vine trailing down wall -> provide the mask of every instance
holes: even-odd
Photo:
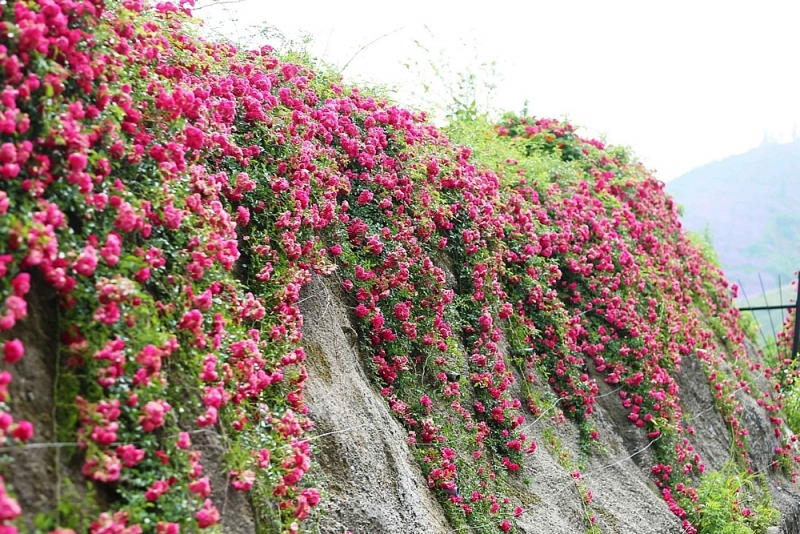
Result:
[[[298,532],[321,497],[305,475],[314,463],[303,395],[305,376],[298,293],[313,275],[335,279],[350,296],[363,347],[385,400],[408,431],[408,441],[451,523],[484,532],[511,531],[523,510],[509,498],[506,482],[538,445],[520,429],[523,410],[541,411],[534,396],[518,399],[510,391],[543,375],[565,413],[579,423],[588,448],[598,437],[591,420],[599,379],[619,387],[620,401],[658,452],[652,478],[688,533],[703,526],[703,462],[690,445],[693,429],[683,423],[675,372],[691,352],[702,358],[721,413],[732,430],[741,472],[748,470],[747,441],[734,394],[760,366],[748,361],[732,298],[736,292],[682,233],[674,205],[654,178],[622,150],[578,137],[567,123],[512,116],[487,134],[512,157],[493,162],[456,145],[418,115],[343,86],[338,78],[277,57],[271,48],[245,52],[196,37],[188,6],[132,0],[11,0],[2,5],[0,157],[0,336],[4,362],[0,427],[4,447],[24,447],[38,429],[17,416],[7,390],[27,349],[16,334],[26,321],[32,281],[40,279],[57,293],[60,336],[56,389],[58,437],[78,447],[64,454],[79,462],[84,483],[94,488],[76,500],[68,493],[46,510],[23,510],[8,485],[0,485],[0,532],[13,532],[24,523],[31,531],[111,533],[219,531],[221,503],[215,501],[196,436],[214,431],[224,443],[229,485],[250,495],[259,532]],[[731,520],[758,529],[770,518],[768,506],[746,508],[745,497],[731,505]],[[784,433],[775,460],[791,468],[793,435]],[[776,433],[781,434],[780,397],[760,400],[775,412]]]

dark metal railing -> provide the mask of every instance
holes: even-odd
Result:
[[[796,358],[800,344],[800,322],[798,319],[798,313],[800,309],[800,271],[798,271],[797,288],[797,294],[793,304],[768,306],[749,306],[749,300],[740,282],[739,285],[747,303],[748,307],[739,308],[740,311],[751,311],[749,312],[780,310],[784,312],[794,308],[794,321],[792,350],[790,356],[792,359]],[[777,341],[777,337],[771,314],[768,315],[773,332],[774,337]],[[765,303],[767,299],[760,273],[759,280],[761,284],[762,292]],[[781,301],[783,300],[782,293],[780,275],[778,278],[779,296]],[[765,346],[767,343],[762,330],[761,333]]]

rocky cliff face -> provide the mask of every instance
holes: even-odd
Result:
[[[355,533],[455,533],[434,497],[405,443],[407,435],[391,415],[370,375],[369,364],[358,351],[359,341],[352,320],[352,312],[334,279],[316,277],[303,293],[304,342],[309,358],[308,402],[315,425],[315,442],[321,478],[328,500],[317,527],[323,533],[340,533],[347,528]],[[592,514],[602,533],[682,533],[681,522],[669,509],[652,481],[651,466],[655,463],[648,438],[631,422],[620,404],[619,389],[602,384],[595,415],[601,439],[594,450],[583,459],[576,424],[564,418],[556,401],[538,415],[526,414],[523,426],[540,446],[527,458],[521,471],[511,477],[514,501],[526,510],[516,524],[524,534],[583,533],[588,529],[585,492],[591,491]],[[687,421],[695,428],[691,443],[710,469],[721,469],[731,458],[730,432],[714,405],[701,360],[694,356],[686,357],[678,377]],[[771,496],[782,514],[780,533],[798,533],[796,519],[800,509],[800,489],[771,467],[774,447],[779,446],[765,410],[755,400],[762,391],[746,392],[742,389],[735,393],[744,406],[743,421],[748,430],[753,470],[765,475]],[[580,479],[574,478],[568,466],[582,458]],[[540,379],[536,390],[544,396],[549,387]],[[762,389],[770,386],[762,376],[757,382]],[[748,344],[753,359],[758,359],[753,346]]]
[[[311,417],[315,421],[317,458],[328,497],[319,525],[320,531],[326,533],[340,533],[348,529],[354,532],[382,532],[394,534],[415,532],[432,534],[450,532],[443,510],[430,491],[406,443],[407,434],[392,416],[388,407],[368,377],[370,372],[358,352],[358,340],[350,318],[350,312],[338,292],[332,291],[321,278],[315,278],[303,293],[304,344],[308,357],[309,375],[307,393]]]
[[[358,343],[348,307],[330,281],[317,278],[306,288],[304,342],[309,358],[308,400],[312,419],[316,421],[320,467],[324,477],[323,487],[329,494],[328,510],[320,517],[320,531],[340,534],[345,526],[356,533],[454,533],[404,442],[408,436],[393,418],[375,385],[368,378],[367,364],[358,354]],[[574,457],[579,449],[577,428],[562,416],[560,425],[553,422],[560,410],[554,407],[537,417],[528,414],[523,425],[541,445],[534,454],[527,457],[523,469],[513,477],[514,500],[526,509],[518,524],[521,531],[529,534],[560,533],[583,533],[587,529],[584,499],[569,471],[559,464],[559,455]],[[629,443],[620,435],[614,419],[601,408],[598,416],[606,439],[601,443],[606,452],[592,455],[582,476],[587,489],[593,492],[598,525],[606,532],[681,532],[680,523],[654,491],[646,473],[629,457],[637,444]],[[544,436],[546,429],[554,430],[551,438],[560,442],[558,450],[548,450]],[[607,394],[614,404],[614,390]]]

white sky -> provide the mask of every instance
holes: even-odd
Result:
[[[414,104],[412,92],[419,92],[423,81],[402,65],[406,62],[425,61],[425,53],[413,43],[418,39],[432,51],[427,57],[437,60],[443,52],[444,65],[456,72],[481,72],[477,64],[496,60],[498,75],[493,80],[498,86],[491,100],[492,108],[519,111],[526,99],[532,116],[568,118],[589,135],[604,135],[609,142],[631,146],[637,156],[665,182],[695,167],[757,146],[766,136],[789,141],[800,124],[800,0],[730,0],[723,2],[703,0],[547,0],[474,2],[426,1],[295,1],[245,0],[232,4],[207,7],[195,12],[214,30],[235,40],[247,39],[258,28],[271,26],[293,39],[304,33],[314,36],[309,49],[315,55],[340,68],[353,58],[344,72],[345,80],[395,86],[399,101]],[[357,50],[381,36],[364,50]]]

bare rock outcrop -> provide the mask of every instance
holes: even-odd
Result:
[[[452,532],[441,508],[430,491],[406,444],[407,434],[392,417],[386,404],[367,377],[363,361],[359,358],[355,333],[351,325],[346,307],[341,298],[332,292],[319,277],[304,289],[304,343],[308,356],[309,377],[306,392],[311,419],[315,420],[317,457],[323,477],[322,489],[328,494],[318,527],[320,532],[342,534],[347,528],[355,533],[417,534],[443,534]]]
[[[318,277],[303,291],[304,343],[308,357],[307,401],[316,431],[315,444],[327,501],[318,526],[321,533],[342,533],[346,527],[356,534],[377,533],[452,533],[442,509],[428,488],[405,442],[405,432],[393,418],[369,376],[369,364],[359,355],[357,339],[346,304],[334,286]],[[601,407],[597,416],[601,426],[603,452],[593,455],[585,468],[582,482],[592,493],[596,522],[603,532],[680,533],[680,521],[670,512],[646,474],[635,462],[620,430],[632,425],[619,424]],[[537,418],[527,414],[524,428],[540,444],[535,453],[527,456],[521,473],[510,478],[515,500],[526,511],[518,520],[518,529],[527,534],[584,533],[588,525],[585,504],[569,471],[558,463],[558,454],[548,450],[545,434],[558,440],[566,454],[577,457],[578,431],[573,423],[563,419],[557,424],[551,420],[553,410]],[[619,400],[609,395],[609,406],[619,406]]]

